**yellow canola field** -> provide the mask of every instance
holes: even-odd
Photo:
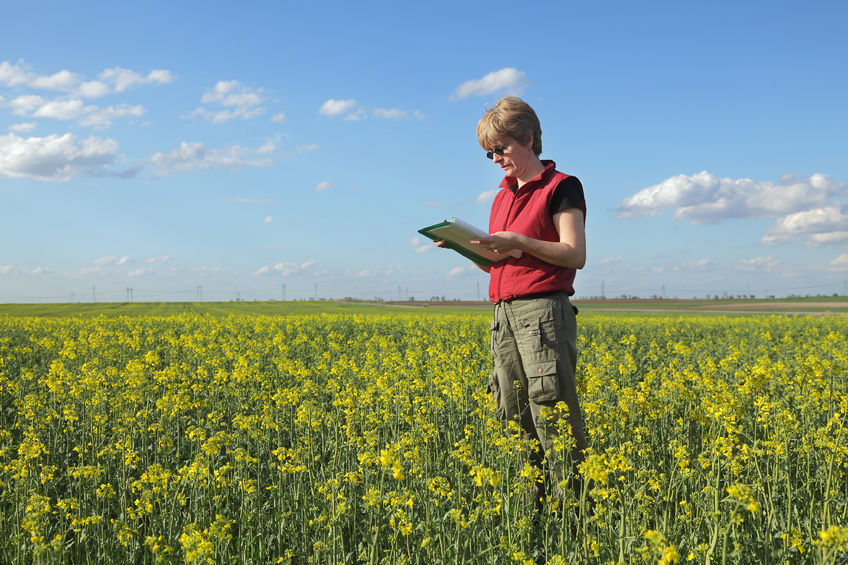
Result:
[[[547,501],[539,514],[526,500],[537,472],[525,461],[533,446],[496,419],[485,386],[491,366],[487,316],[408,315],[320,315],[296,317],[204,316],[49,319],[0,317],[0,563],[534,563],[846,563],[848,548],[848,319],[840,317],[670,318],[580,316],[578,383],[591,447],[581,468],[585,490]],[[567,441],[549,457],[568,457]]]

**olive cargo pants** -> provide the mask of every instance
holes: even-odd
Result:
[[[538,297],[501,301],[495,305],[491,329],[491,342],[494,364],[488,387],[494,398],[497,412],[504,420],[517,420],[529,439],[539,440],[541,452],[531,452],[530,459],[541,470],[544,466],[544,454],[553,452],[554,439],[558,433],[556,424],[562,413],[554,408],[558,402],[564,402],[568,408],[567,417],[575,443],[570,455],[573,466],[582,461],[585,444],[584,424],[576,390],[575,373],[577,359],[576,336],[576,313],[566,293],[562,292]],[[550,464],[555,488],[564,476],[561,461]],[[545,493],[545,484],[539,484],[536,491],[537,505]]]

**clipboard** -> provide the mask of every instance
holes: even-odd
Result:
[[[520,258],[522,254],[521,250],[514,249],[505,254],[501,253],[496,253],[477,244],[471,243],[470,240],[487,237],[488,233],[454,216],[451,220],[446,220],[437,224],[419,229],[419,233],[434,241],[444,240],[450,248],[479,265],[486,266],[505,260],[511,257]]]

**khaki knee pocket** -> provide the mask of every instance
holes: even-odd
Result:
[[[497,371],[492,371],[490,374],[487,386],[487,391],[490,393],[495,404],[495,411],[502,419],[506,419],[506,409],[504,405],[504,401],[501,396],[501,387],[498,378]]]
[[[559,380],[557,372],[557,364],[556,360],[552,360],[534,363],[527,363],[525,371],[528,382],[528,396],[533,402],[538,404],[549,402],[554,402],[560,399]]]

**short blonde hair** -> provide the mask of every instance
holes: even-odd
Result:
[[[531,106],[518,97],[508,96],[499,100],[496,105],[485,113],[478,123],[477,128],[477,135],[480,145],[487,150],[504,143],[507,137],[513,138],[521,143],[527,143],[531,133],[533,140],[532,149],[537,156],[541,154],[542,149],[541,130],[539,119]]]

